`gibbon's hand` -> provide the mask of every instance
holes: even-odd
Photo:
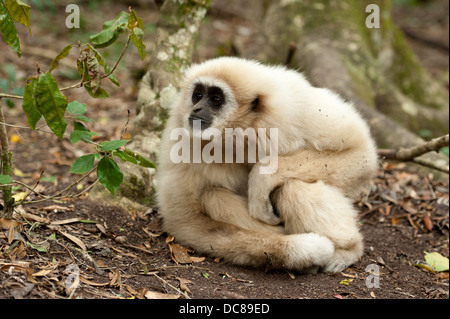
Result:
[[[249,214],[254,218],[271,225],[277,225],[281,223],[281,217],[276,215],[270,200],[270,194],[273,189],[277,185],[275,175],[264,175],[259,173],[259,165],[255,164],[249,175],[248,188],[248,202]]]

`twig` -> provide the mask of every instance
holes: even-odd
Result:
[[[31,190],[39,196],[43,198],[40,200],[31,201],[27,202],[20,202],[13,205],[15,206],[24,204],[37,203],[42,202],[47,200],[58,199],[62,198],[69,197],[66,193],[66,195],[62,195],[63,193],[67,191],[71,188],[79,183],[86,178],[95,170],[96,170],[97,166],[94,166],[90,171],[74,182],[59,192],[55,194],[50,196],[46,196],[42,194],[36,192],[27,185],[18,181],[13,181],[13,182],[21,185]],[[80,195],[84,192],[90,188],[88,188],[72,197],[76,197]],[[91,184],[90,189],[92,186]]]
[[[186,299],[191,299],[187,293],[182,291],[179,289],[175,287],[168,282],[164,279],[160,277],[156,274],[151,274],[154,276],[165,283],[166,284],[175,290],[179,293],[183,295]]]
[[[16,182],[20,184],[21,184],[30,190],[30,192],[16,205],[20,205],[23,201],[24,202],[27,197],[32,193],[35,193],[40,195],[42,196],[44,196],[35,191],[36,188],[39,184],[41,179],[44,172],[44,169],[42,169],[39,177],[37,181],[33,187],[31,188],[25,184],[20,182]]]
[[[441,148],[449,145],[449,134],[433,139],[421,145],[408,148],[401,148],[393,150],[394,149],[382,149],[378,151],[378,154],[390,160],[406,161],[410,161],[419,156],[432,151],[437,151]]]
[[[19,99],[23,99],[23,96],[14,95],[2,93],[0,93],[0,99],[3,98]]]
[[[291,42],[289,46],[288,54],[286,59],[285,64],[286,67],[290,67],[295,53],[297,49],[297,47],[295,43],[293,42]]]
[[[127,110],[127,120],[125,124],[124,129],[122,131],[120,138],[122,140],[125,133],[126,133],[127,129],[130,119],[130,110]]]
[[[409,161],[444,172],[449,174],[449,166],[441,163],[437,163],[422,159],[418,158],[420,156],[426,153],[434,151],[438,152],[442,148],[449,145],[449,134],[433,139],[421,145],[416,146],[408,148],[390,149],[382,149],[378,150],[379,157],[383,157],[388,160],[393,160],[406,162]]]
[[[40,127],[33,129],[27,126],[23,126],[10,124],[6,123],[0,121],[0,125],[4,125],[10,127],[18,129],[25,129],[38,131],[50,134],[54,134],[54,133],[50,131],[43,130],[40,128],[47,126],[46,124]]]
[[[12,177],[12,154],[10,150],[7,132],[5,125],[0,125],[0,135],[1,155],[1,159],[0,174]],[[0,216],[8,219],[13,217],[13,211],[14,199],[12,196],[12,188],[9,184],[0,188],[2,192],[3,196],[4,206],[4,211],[0,213]],[[0,122],[5,123],[5,119],[3,111],[3,104],[0,100]]]
[[[418,158],[416,158],[411,161],[422,166],[430,168],[449,174],[449,166],[444,164],[445,163],[437,163],[433,162]]]

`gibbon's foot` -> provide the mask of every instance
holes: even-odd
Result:
[[[299,234],[287,235],[291,243],[291,247],[289,256],[285,266],[290,269],[294,269],[302,272],[313,273],[320,269],[329,265],[334,255],[334,245],[328,238],[314,233],[307,233],[303,234]]]
[[[331,260],[322,270],[323,272],[332,273],[337,273],[342,271],[358,261],[362,254],[362,244],[360,244],[352,250],[337,249],[334,254]]]
[[[249,212],[250,216],[254,218],[270,225],[277,225],[281,223],[281,220],[277,211],[273,207],[269,199],[269,198],[258,198],[249,201]]]

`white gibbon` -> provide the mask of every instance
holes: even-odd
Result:
[[[181,91],[172,107],[162,137],[158,163],[156,186],[159,211],[163,218],[164,229],[181,243],[190,246],[199,252],[222,258],[235,264],[289,269],[301,272],[339,272],[358,260],[363,252],[362,236],[359,231],[357,213],[352,203],[375,172],[377,165],[376,147],[366,123],[351,104],[342,100],[338,95],[327,89],[313,87],[300,73],[281,67],[263,65],[257,62],[238,58],[224,57],[193,66],[186,72]],[[231,150],[224,145],[226,129],[266,129],[277,129],[277,137],[272,133],[257,137],[258,140],[276,137],[277,169],[268,175],[261,173],[267,162],[260,159],[237,161],[236,146],[232,151],[233,162],[221,161],[192,160],[196,152],[203,150],[209,141],[201,139],[194,129],[196,123],[202,133],[213,132],[223,133],[217,139],[212,150],[215,159],[224,159]],[[174,138],[173,131],[179,129],[187,134],[188,148],[180,149],[176,147],[180,140]],[[174,148],[186,152],[187,162],[173,161]],[[245,139],[245,154],[249,153],[250,137]]]

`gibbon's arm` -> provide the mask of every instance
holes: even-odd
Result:
[[[248,187],[249,209],[250,215],[255,218],[271,225],[277,225],[282,221],[274,211],[269,198],[272,191],[289,179],[295,179],[309,183],[320,181],[336,187],[342,191],[345,196],[352,198],[358,196],[362,185],[376,170],[377,160],[376,147],[371,137],[368,126],[352,105],[343,101],[339,96],[328,90],[312,88],[318,95],[315,101],[307,101],[301,110],[292,110],[291,114],[287,113],[281,115],[287,119],[279,118],[277,123],[285,123],[279,126],[279,141],[278,170],[272,174],[260,174],[262,168],[265,164],[259,162],[254,165],[249,175]]]

